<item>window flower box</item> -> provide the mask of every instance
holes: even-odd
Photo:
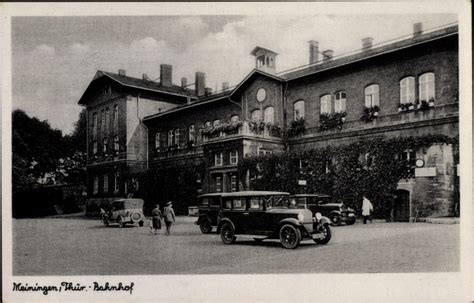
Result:
[[[297,120],[291,121],[290,126],[287,131],[287,135],[290,137],[296,136],[304,133],[305,129],[305,119],[303,118],[298,118]]]
[[[434,101],[435,101],[432,97],[430,100],[429,98],[428,105],[430,107],[434,107]]]
[[[372,121],[378,117],[380,109],[379,106],[376,105],[372,107],[365,107],[361,115],[360,120],[365,122],[367,123]]]
[[[339,113],[335,113],[329,114],[325,113],[320,115],[319,127],[319,131],[324,131],[334,129],[342,129],[342,125],[344,124],[345,120],[346,113],[344,112],[337,112]]]

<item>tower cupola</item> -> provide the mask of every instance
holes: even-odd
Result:
[[[276,56],[279,55],[275,52],[265,48],[257,46],[258,47],[255,47],[251,53],[251,55],[255,56],[256,68],[263,71],[271,74],[275,74],[276,72]]]

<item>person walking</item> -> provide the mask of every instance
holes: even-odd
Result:
[[[165,221],[166,227],[166,235],[170,235],[171,224],[175,222],[175,215],[174,211],[172,207],[172,201],[170,201],[166,203],[166,204],[163,211],[163,216]]]
[[[152,233],[156,235],[161,228],[161,220],[163,216],[159,208],[159,204],[155,204],[155,208],[152,211]]]
[[[367,220],[371,220],[370,221],[372,224],[372,220],[370,216],[372,211],[373,211],[373,206],[369,199],[364,194],[363,199],[362,208],[363,224],[367,224]]]

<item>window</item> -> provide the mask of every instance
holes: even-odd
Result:
[[[114,121],[113,119],[114,127],[114,133],[117,134],[118,132],[118,119],[119,115],[118,110],[118,105],[115,105],[114,108]]]
[[[245,203],[246,205],[244,198],[236,198],[232,200],[233,205],[233,209],[241,209],[241,210],[245,209]]]
[[[179,128],[176,128],[174,131],[174,144],[175,146],[179,146],[180,132]]]
[[[230,164],[237,164],[238,162],[238,151],[236,150],[234,150],[230,152]]]
[[[403,78],[400,82],[400,102],[401,104],[412,103],[415,101],[415,78],[411,76],[409,77]]]
[[[331,95],[327,94],[320,98],[320,113],[323,114],[327,114],[331,113]]]
[[[195,142],[195,128],[194,124],[193,124],[188,127],[188,142]]]
[[[206,121],[204,124],[204,127],[209,127],[213,124],[209,121]]]
[[[240,119],[238,115],[233,115],[230,117],[230,121],[233,122],[238,122]]]
[[[261,120],[261,111],[258,109],[256,109],[251,112],[251,120],[254,121]]]
[[[98,189],[99,181],[98,176],[96,176],[94,177],[93,186],[93,194],[97,194],[98,193]]]
[[[268,123],[274,124],[274,107],[270,107],[272,106],[265,108],[264,113],[264,121]]]
[[[169,130],[168,133],[168,147],[169,147],[173,146],[174,140],[174,134],[173,130]]]
[[[252,197],[250,198],[250,202],[249,209],[252,210],[263,210],[263,201],[262,197]]]
[[[403,174],[404,179],[405,178],[410,178],[414,177],[415,170],[416,164],[416,154],[415,150],[407,149],[398,156],[399,161],[402,161],[406,163],[406,168]]]
[[[114,177],[114,192],[117,193],[119,192],[119,187],[120,189],[119,182],[120,175],[119,171],[116,171]]]
[[[218,152],[216,153],[215,154],[215,166],[222,166],[223,164],[223,154],[222,152]]]
[[[262,155],[272,154],[272,151],[270,150],[265,149],[258,147],[257,148],[257,153],[259,156]]]
[[[102,110],[101,113],[101,131],[103,135],[107,134],[105,132],[105,122],[106,118],[105,114],[105,110]]]
[[[346,112],[346,92],[344,91],[340,91],[335,94],[335,104],[334,109],[336,113]]]
[[[103,140],[103,153],[106,154],[107,154],[108,150],[108,140],[109,139],[105,138]]]
[[[97,140],[94,140],[93,143],[93,155],[96,155],[98,152],[98,147]]]
[[[419,98],[422,102],[422,100],[428,101],[435,98],[435,82],[434,73],[424,73],[426,74],[422,74],[419,78]]]
[[[94,139],[97,138],[97,134],[98,120],[97,113],[93,113],[93,137]]]
[[[104,175],[103,176],[103,192],[106,193],[109,191],[108,184],[108,175],[106,174]]]
[[[215,178],[216,182],[216,192],[222,192],[222,177],[218,176]]]
[[[220,124],[220,120],[218,119],[217,119],[213,121],[212,125],[215,127],[219,125]]]
[[[237,191],[237,177],[236,175],[232,175],[231,178],[231,192],[233,192]]]
[[[110,116],[109,109],[110,108],[106,108],[105,113],[105,128],[104,132],[106,132],[103,134],[108,135],[110,131],[110,121],[109,121],[110,119],[109,114]]]
[[[161,147],[161,133],[159,132],[155,134],[155,147],[156,149],[160,149]]]
[[[303,119],[305,118],[305,102],[303,101],[298,101],[294,103],[294,120]]]
[[[119,143],[119,136],[117,135],[115,136],[114,137],[114,151],[118,152],[120,148]]]
[[[376,106],[379,106],[379,86],[378,84],[374,84],[365,88],[365,106],[369,108]]]

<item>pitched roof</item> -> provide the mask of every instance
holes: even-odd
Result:
[[[170,86],[164,86],[159,83],[148,80],[126,76],[121,75],[109,72],[98,70],[93,79],[80,99],[78,103],[81,104],[86,104],[84,99],[88,90],[94,82],[96,80],[100,78],[106,77],[116,82],[121,85],[132,88],[154,92],[158,93],[169,94],[182,97],[196,99],[195,91],[191,89],[187,89],[173,84]]]
[[[277,74],[277,76],[287,81],[293,80],[302,77],[319,72],[345,65],[377,56],[402,49],[445,37],[457,34],[459,26],[455,25],[449,27],[419,35],[420,36],[412,37],[399,41],[394,42],[350,55],[330,60],[326,62],[320,62],[301,68],[291,70]]]

